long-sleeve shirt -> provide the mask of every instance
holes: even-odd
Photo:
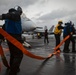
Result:
[[[14,11],[15,12],[5,13],[7,14],[2,14],[2,20],[5,20],[5,31],[11,34],[21,34],[22,32],[21,19],[20,14],[18,12]]]

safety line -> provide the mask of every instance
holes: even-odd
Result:
[[[43,59],[49,58],[47,57],[43,57],[35,55],[26,50],[26,48],[24,48],[24,46],[18,41],[10,35],[5,31],[4,30],[0,28],[0,34],[1,34],[9,41],[18,48],[26,55],[32,58],[38,59],[42,60]]]
[[[41,60],[45,59],[50,58],[54,55],[55,55],[59,52],[58,51],[54,51],[53,53],[46,57],[43,57],[35,55],[31,53],[25,48],[24,47],[21,43],[14,38],[5,31],[4,30],[0,28],[0,34],[1,34],[9,41],[18,48],[26,55],[32,58],[38,59]],[[69,36],[67,37],[56,47],[55,48],[54,50],[57,50],[63,43],[65,41],[69,38]],[[1,55],[3,59],[4,57],[5,59],[5,57]],[[5,66],[8,66],[5,64],[4,62]],[[7,63],[6,60],[5,62]]]
[[[1,34],[9,41],[18,48],[26,55],[32,58],[39,59],[41,60],[44,59],[48,58],[50,56],[46,57],[43,57],[35,55],[26,50],[26,48],[24,48],[22,44],[10,35],[5,31],[4,30],[0,28],[0,34]],[[63,43],[63,42],[69,38],[69,36],[67,36],[58,46],[53,50],[55,50],[60,47]],[[11,42],[11,40],[12,40],[12,41]]]

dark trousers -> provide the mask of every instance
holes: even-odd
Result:
[[[70,40],[72,43],[72,52],[75,52],[75,40],[73,36],[69,36],[71,37],[65,41],[64,46],[63,52],[69,52],[70,51],[69,48]],[[65,35],[64,38],[66,37]]]
[[[10,72],[14,74],[18,71],[23,57],[23,54],[21,50],[20,50],[12,44],[9,42],[8,41],[8,45],[10,50],[9,49],[10,53],[10,64],[9,62],[10,66]]]
[[[72,37],[71,35],[70,40],[72,43],[72,52],[75,52],[75,40],[73,36]]]
[[[63,52],[69,53],[67,52],[71,51],[69,50],[70,38],[66,40],[64,44],[64,47]],[[65,38],[65,37],[64,36],[64,38]]]
[[[55,36],[56,42],[56,46],[60,44],[60,34],[54,34]],[[60,50],[60,48],[56,49],[59,50]]]
[[[48,43],[47,44],[49,43],[48,37],[44,37],[44,43]]]

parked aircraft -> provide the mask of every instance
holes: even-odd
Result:
[[[45,29],[35,29],[34,32],[37,33],[38,33],[38,32],[43,34],[45,31]],[[49,34],[53,34],[54,25],[52,25],[50,29],[48,31]]]
[[[35,32],[41,32],[39,31],[44,32],[43,29],[42,28],[44,27],[37,27],[37,26],[31,19],[27,18],[25,14],[24,13],[21,15],[22,27],[23,32],[32,32],[30,31]],[[1,25],[0,25],[1,28],[3,26]],[[40,30],[41,28],[42,30]]]
[[[22,22],[22,27],[23,33],[24,31],[27,32],[32,31],[36,29],[36,24],[31,20],[24,15],[26,14],[22,14],[21,18]]]
[[[42,31],[38,30],[43,28],[41,27],[37,27],[35,23],[33,21],[26,17],[27,16],[23,13],[21,16],[22,26],[23,33],[26,32],[31,32],[35,33],[42,32],[40,33],[44,32],[44,30],[40,30]],[[1,28],[3,26],[1,25],[0,25]]]
[[[22,22],[22,28],[23,32],[36,32],[34,33],[39,32],[44,32],[44,31],[43,27],[37,27],[37,25],[31,20],[24,15],[26,14],[22,14],[21,18]],[[47,32],[51,33],[53,31],[54,25],[49,29],[49,31]]]

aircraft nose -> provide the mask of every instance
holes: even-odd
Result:
[[[34,23],[31,27],[32,30],[35,30],[36,29],[36,25]]]
[[[25,16],[26,17],[22,17],[21,19],[22,23],[22,30],[27,32],[32,31],[36,29],[36,24],[31,20]]]

